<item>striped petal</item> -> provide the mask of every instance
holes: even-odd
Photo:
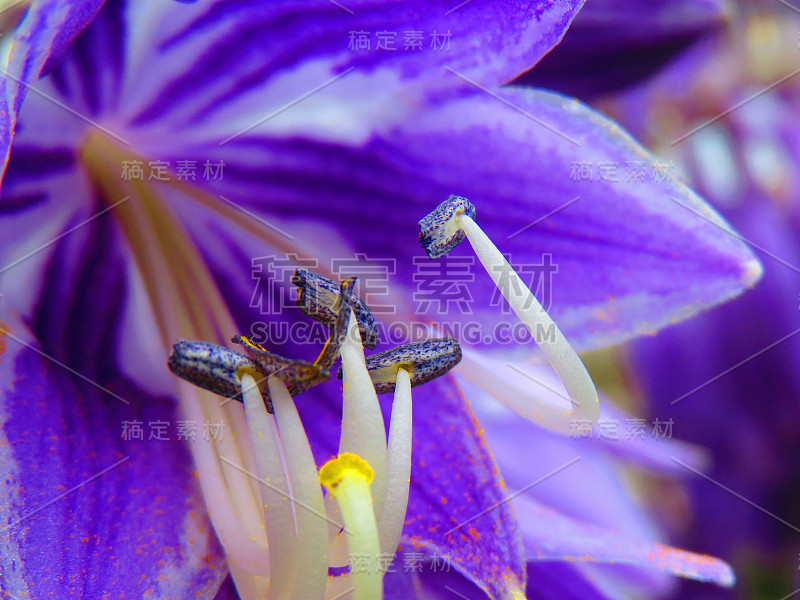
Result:
[[[0,589],[15,598],[183,597],[213,598],[227,570],[219,546],[211,530],[195,482],[185,442],[176,440],[177,415],[171,399],[150,396],[128,381],[116,377],[93,381],[44,356],[22,326],[4,324],[0,341],[4,351],[0,365],[0,382],[2,386],[2,493],[0,497],[0,513],[3,525],[0,537]],[[143,432],[142,440],[131,436],[138,423]],[[161,422],[169,440],[161,441]]]
[[[376,258],[399,257],[395,281],[421,296],[427,295],[420,283],[432,267],[419,246],[416,222],[452,192],[469,197],[478,209],[477,221],[514,263],[526,269],[531,284],[547,253],[557,271],[541,299],[575,348],[584,349],[612,344],[655,331],[736,295],[758,280],[762,266],[717,213],[617,126],[581,103],[548,92],[506,88],[486,93],[482,91],[421,111],[386,134],[374,133],[366,144],[343,145],[302,138],[281,138],[252,135],[223,146],[198,145],[192,157],[212,156],[227,163],[225,183],[213,182],[207,187],[257,214],[287,220],[309,213],[353,244],[355,250]],[[484,274],[474,269],[465,280],[445,265],[438,277],[452,281],[466,306],[450,311],[434,293],[425,310],[410,300],[401,310],[444,323],[479,323],[481,336],[464,342],[515,349],[520,345],[514,340],[501,341],[497,326],[517,323],[498,301],[495,288]],[[474,255],[464,243],[450,254],[474,263]],[[179,149],[163,148],[165,155],[178,156]],[[579,169],[590,168],[588,177]]]
[[[7,66],[0,81],[0,159],[2,163],[0,170],[0,180],[5,170],[12,138],[21,104],[27,93],[45,71],[60,60],[71,43],[95,17],[105,0],[88,0],[78,3],[67,0],[36,0],[29,8],[15,31]]]

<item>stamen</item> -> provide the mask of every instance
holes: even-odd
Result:
[[[373,482],[374,473],[369,463],[356,454],[350,453],[342,453],[336,458],[332,459],[323,465],[319,472],[319,481],[337,501],[347,533],[351,557],[358,556],[366,562],[355,569],[351,561],[351,574],[354,600],[380,600],[382,596],[382,575],[380,571],[378,557],[381,550],[372,495],[369,484]]]
[[[330,336],[326,342],[320,354],[314,362],[315,365],[328,372],[340,355],[341,347],[346,337],[349,323],[350,313],[353,303],[353,296],[352,292],[355,285],[356,279],[355,277],[344,280],[339,287],[340,295],[338,300],[337,315]]]
[[[285,449],[286,469],[293,494],[292,502],[294,510],[297,536],[297,557],[290,587],[292,600],[317,600],[323,596],[327,582],[328,568],[328,526],[322,492],[318,481],[316,465],[308,439],[292,398],[284,382],[273,375],[267,381],[272,399],[281,439]]]
[[[400,346],[366,357],[366,366],[373,383],[377,394],[390,393],[395,392],[395,382],[398,368],[407,369],[410,375],[412,387],[420,385],[445,374],[461,361],[461,350],[457,341],[449,337],[443,337],[414,342]],[[337,374],[337,378],[342,378],[341,368]]]
[[[298,268],[291,281],[298,287],[297,305],[305,315],[321,323],[330,329],[334,329],[337,319],[339,300],[341,296],[340,287],[336,282],[306,269]],[[368,307],[358,296],[352,295],[350,299],[350,306],[356,315],[363,344],[367,348],[374,349],[379,339],[379,331],[374,317]]]
[[[269,597],[287,596],[291,591],[292,579],[298,550],[292,515],[292,508],[289,501],[290,495],[281,459],[282,450],[279,438],[276,434],[276,424],[273,416],[268,413],[256,382],[251,375],[244,373],[241,380],[242,394],[259,477],[263,511],[267,533],[270,581]]]
[[[169,369],[181,378],[216,394],[242,402],[240,372],[249,372],[258,379],[263,376],[263,372],[258,365],[248,358],[223,346],[206,342],[181,340],[174,345],[168,361]]]
[[[387,453],[385,427],[374,386],[367,370],[355,315],[351,311],[348,332],[341,350],[343,373],[343,404],[342,427],[339,454],[354,453],[364,457],[374,471],[374,481],[372,487],[377,514],[381,514],[386,488]]]
[[[412,397],[411,393],[412,381],[408,369],[400,366],[397,370],[394,401],[393,402],[388,440],[387,463],[387,488],[385,502],[378,525],[381,543],[382,554],[394,555],[397,550],[407,510],[411,470],[412,424]]]
[[[476,212],[474,206],[465,198],[452,194],[448,199],[419,221],[420,235],[419,234],[420,243],[428,256],[432,259],[440,258],[448,253],[464,239],[465,234],[458,220],[460,215],[467,215],[474,218]]]
[[[287,384],[292,395],[298,394],[329,378],[329,371],[320,368],[316,365],[302,360],[286,358],[277,354],[269,352],[262,346],[254,342],[247,336],[234,336],[230,341],[241,345],[252,361],[259,365],[261,373],[268,375],[277,375]],[[262,387],[262,392],[270,412],[269,390]]]
[[[241,488],[233,486],[227,479],[223,467],[215,456],[216,444],[210,441],[204,441],[192,445],[197,460],[198,478],[216,532],[222,544],[230,564],[238,565],[242,570],[252,575],[269,576],[269,556],[266,544],[266,536],[263,526],[257,530],[253,529],[252,520],[244,519],[229,495],[236,493],[241,494]],[[183,416],[190,422],[201,422],[206,416],[203,411],[203,400],[196,397],[204,393],[179,381],[179,396],[184,404],[185,411]],[[262,525],[262,517],[257,513],[257,522]],[[193,403],[185,400],[194,396]]]
[[[434,257],[443,255],[437,249],[454,247],[463,237],[460,232],[464,233],[485,269],[522,322],[534,337],[563,383],[570,398],[572,410],[564,412],[562,418],[552,428],[560,432],[569,431],[570,423],[577,418],[596,424],[599,414],[599,401],[596,389],[583,363],[558,327],[501,253],[473,219],[469,209],[471,204],[462,197],[451,196],[432,213],[420,221],[420,237],[429,256]],[[547,331],[552,333],[552,337],[536,339],[536,331]],[[437,227],[431,226],[433,222],[439,223]]]

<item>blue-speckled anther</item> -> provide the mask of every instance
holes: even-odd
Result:
[[[245,372],[253,376],[257,382],[268,412],[272,413],[273,409],[267,381],[268,377],[275,375],[284,382],[292,396],[299,394],[329,378],[332,366],[339,357],[341,347],[346,335],[352,304],[352,292],[356,278],[348,278],[338,286],[335,318],[331,334],[319,356],[313,363],[301,360],[290,359],[268,351],[265,347],[246,336],[234,336],[231,341],[242,346],[247,356],[221,346],[206,342],[181,340],[174,345],[168,364],[171,371],[182,378],[202,388],[228,398],[242,401],[240,376]]]
[[[409,371],[412,387],[425,383],[446,373],[460,362],[462,356],[460,346],[455,339],[448,337],[442,337],[406,344],[366,357],[366,364],[377,393],[394,393],[396,377],[399,368],[405,368]],[[336,377],[342,379],[342,369],[340,368]]]
[[[185,380],[213,393],[242,402],[240,375],[244,372],[251,374],[257,381],[264,378],[265,374],[261,367],[246,356],[223,346],[207,342],[181,340],[174,345],[168,361],[169,370]],[[266,401],[270,412],[272,408],[267,397]]]
[[[332,280],[303,268],[298,268],[291,281],[298,287],[297,305],[305,315],[321,323],[330,329],[334,329],[337,319],[339,300],[341,296],[340,285]],[[355,314],[364,346],[369,349],[374,349],[377,345],[379,338],[379,332],[375,318],[365,303],[358,296],[350,294],[350,306]]]
[[[329,378],[330,374],[328,369],[323,369],[315,364],[302,360],[286,358],[280,355],[270,352],[247,336],[234,336],[231,341],[242,346],[250,359],[258,365],[263,373],[276,376],[284,382],[292,395],[298,394]],[[261,395],[269,396],[265,385]]]
[[[434,210],[419,221],[419,241],[429,258],[435,259],[445,255],[462,241],[465,235],[458,222],[457,216],[464,214],[474,219],[476,213],[475,208],[471,202],[462,196],[452,195]]]

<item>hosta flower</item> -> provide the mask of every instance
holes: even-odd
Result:
[[[761,266],[744,244],[719,229],[725,224],[690,188],[666,178],[588,180],[571,176],[579,162],[604,162],[654,171],[654,160],[615,124],[580,103],[553,93],[501,85],[532,66],[558,42],[579,8],[579,2],[445,6],[419,2],[106,2],[52,2],[33,2],[10,43],[0,123],[9,156],[0,199],[4,472],[2,590],[17,597],[213,597],[229,571],[241,598],[263,598],[284,548],[265,522],[259,479],[259,439],[238,402],[228,402],[174,377],[166,368],[168,352],[180,338],[224,344],[262,318],[253,301],[252,260],[272,256],[330,271],[333,258],[359,258],[361,270],[382,259],[395,261],[387,295],[396,323],[420,322],[431,332],[446,323],[417,311],[412,294],[424,254],[418,243],[418,221],[453,193],[470,199],[477,208],[476,222],[512,265],[531,265],[548,252],[559,269],[549,313],[574,351],[615,343],[658,329],[738,294],[758,278]],[[457,582],[496,599],[524,596],[528,570],[531,596],[664,591],[661,577],[591,564],[566,564],[565,560],[633,565],[728,584],[733,576],[722,562],[650,543],[659,533],[619,480],[612,455],[664,469],[666,449],[621,443],[584,447],[538,428],[554,410],[546,372],[526,362],[535,345],[501,344],[494,327],[511,322],[487,273],[478,273],[468,287],[471,314],[446,314],[450,324],[476,325],[482,335],[462,345],[470,358],[456,375],[480,388],[469,393],[485,413],[504,403],[525,414],[525,434],[511,438],[513,416],[496,417],[486,430],[504,456],[496,465],[477,420],[452,374],[430,382],[414,393],[410,490],[396,565],[407,560],[445,561]],[[319,467],[339,453],[342,418],[341,390],[329,380],[293,400],[311,446],[285,459]],[[411,597],[451,581],[404,568],[383,581],[386,596]],[[311,361],[309,344],[265,339],[269,352]],[[334,548],[331,578],[355,575],[353,557]],[[286,308],[269,316],[271,322],[292,324],[305,316]],[[502,447],[514,439],[533,444],[529,457]],[[381,439],[383,430],[358,427],[356,438]],[[473,258],[472,249],[461,243],[447,259]],[[147,440],[129,436],[136,423],[147,425]],[[709,217],[704,221],[674,203],[676,199]],[[565,462],[541,471],[558,449]],[[348,587],[327,586],[326,595],[348,594]],[[501,477],[503,471],[515,475],[511,493]],[[561,374],[567,384],[580,362]]]

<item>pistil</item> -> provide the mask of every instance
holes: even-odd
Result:
[[[351,557],[358,556],[360,563],[355,569],[351,558],[351,579],[353,587],[353,600],[380,600],[382,596],[382,576],[378,559],[381,549],[373,499],[370,485],[373,481],[374,473],[369,463],[354,453],[345,452],[324,464],[319,472],[319,481],[337,501],[344,522]]]

